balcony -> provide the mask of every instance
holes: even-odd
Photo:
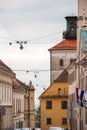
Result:
[[[73,29],[70,30],[72,31],[63,31],[63,38],[66,39],[76,39],[77,35],[76,37],[76,31]]]

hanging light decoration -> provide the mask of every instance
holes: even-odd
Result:
[[[18,41],[17,39],[16,43],[20,45],[19,49],[20,48],[21,51],[24,47],[23,46],[23,44],[27,44],[27,41]],[[12,45],[12,42],[10,42],[9,45]]]
[[[20,44],[20,50],[22,50],[24,48],[22,44]]]
[[[36,71],[38,72],[35,71],[34,73],[35,73],[34,77],[37,78],[37,74],[40,72]]]

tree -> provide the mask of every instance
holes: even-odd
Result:
[[[36,111],[35,114],[35,127],[40,127],[40,106],[34,111]]]

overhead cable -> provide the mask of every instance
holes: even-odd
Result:
[[[0,11],[4,18],[6,23],[7,23],[8,29],[4,28],[7,30],[5,31],[9,30],[10,36],[11,34],[14,38],[18,38],[17,37],[20,38],[21,38],[16,32],[11,24],[8,19],[3,10],[0,8]],[[1,20],[0,19],[0,21],[1,21]],[[10,29],[11,29],[11,30],[10,31]],[[16,36],[16,37],[15,37],[15,36]]]

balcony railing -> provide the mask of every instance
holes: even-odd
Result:
[[[76,31],[72,29],[71,31],[63,31],[63,38],[68,39],[76,39],[77,35],[76,36]]]

